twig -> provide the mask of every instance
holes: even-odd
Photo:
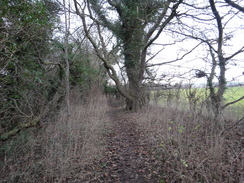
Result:
[[[221,132],[219,133],[219,137],[221,135],[226,131],[230,130],[236,126],[240,123],[244,121],[244,115],[241,119],[234,123],[235,124],[230,127],[225,129]]]
[[[195,169],[192,175],[193,177],[194,175],[195,174],[197,169],[208,159],[206,158],[204,158],[198,165]]]
[[[234,101],[230,102],[226,104],[222,107],[223,109],[230,105],[240,101],[240,100],[244,99],[244,96],[243,96],[238,99]]]

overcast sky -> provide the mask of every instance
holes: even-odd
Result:
[[[206,45],[202,45],[204,46],[200,46],[192,52],[181,60],[174,63],[154,67],[153,70],[154,75],[158,78],[163,78],[160,76],[164,75],[169,76],[164,79],[170,78],[172,76],[181,76],[170,81],[173,82],[179,82],[182,80],[187,83],[191,78],[191,82],[202,83],[206,83],[206,78],[202,78],[198,79],[194,77],[196,69],[202,70],[206,72],[206,73],[210,72],[210,64],[205,61],[211,62],[210,58],[207,58],[208,50],[206,50]],[[229,54],[233,53],[239,49],[244,46],[244,14],[239,13],[238,16],[231,19],[228,24],[225,28],[226,32],[234,31],[234,36],[227,43],[229,45],[224,47],[224,53]],[[177,58],[177,54],[179,56],[185,55],[184,54],[200,43],[194,40],[188,39],[182,42],[178,42],[176,45],[167,46],[154,58],[150,62],[152,64],[171,61]],[[242,74],[244,71],[244,54],[242,53],[232,59],[227,67],[226,78],[227,76],[227,81],[231,81],[244,82],[244,75]],[[171,37],[173,36],[163,32],[159,38],[154,43],[159,43],[150,48],[150,51],[153,55],[163,48],[162,44],[172,43],[178,37]],[[196,26],[200,30],[204,32],[204,30],[208,31],[212,29],[212,38],[217,35],[217,30],[214,26],[216,26],[216,21],[213,21],[213,25],[212,28],[209,24],[206,28],[206,24],[200,24],[193,21],[189,19],[184,19],[183,22],[189,25]],[[76,28],[77,26],[81,26],[81,22],[79,18],[75,18],[75,16],[71,16],[71,28]],[[229,10],[224,8],[218,8],[222,16]],[[201,0],[197,0],[198,2],[207,3],[208,1]],[[198,15],[198,12],[196,11],[191,13]],[[179,11],[184,12],[184,7]],[[228,16],[227,15],[223,21],[227,20]],[[72,3],[74,1],[69,1]]]
[[[161,66],[156,68],[158,77],[163,74],[180,75],[186,72],[185,76],[175,80],[176,82],[179,81],[185,77],[185,81],[189,80],[190,78],[194,78],[195,73],[194,69],[198,69],[202,70],[206,72],[210,72],[210,65],[206,61],[212,62],[209,56],[207,59],[208,50],[206,50],[206,45],[202,45],[196,49],[190,54],[186,56],[180,61],[173,63]],[[223,48],[224,54],[229,55],[234,53],[244,46],[244,13],[239,13],[238,16],[234,16],[234,18],[230,16],[226,16],[222,21],[224,22],[229,21],[224,30],[224,33],[228,33],[233,32],[233,37],[227,42]],[[176,59],[178,54],[183,55],[189,50],[196,46],[199,42],[191,39],[188,39],[184,41],[176,44],[172,46],[168,46],[159,54],[152,60],[155,63],[165,62]],[[244,53],[242,53],[230,60],[230,61],[227,67],[226,77],[228,82],[229,81],[244,82]],[[213,21],[213,26],[204,24],[197,23],[189,19],[184,18],[182,21],[190,26],[191,25],[195,26],[204,33],[211,32],[212,38],[217,38],[217,34],[216,21]],[[159,39],[154,43],[169,43],[173,42],[175,38],[168,34],[162,33]],[[164,47],[157,45],[150,49],[152,52],[156,53]],[[221,7],[223,8],[217,8],[222,16],[231,9]],[[198,79],[196,78],[191,80],[193,82],[202,83],[206,82],[206,78],[202,78]],[[200,2],[204,2],[205,1],[197,0]],[[198,12],[192,12],[196,14]],[[243,3],[244,6],[244,0]]]

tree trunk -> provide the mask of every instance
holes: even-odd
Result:
[[[127,99],[127,104],[126,109],[131,111],[136,112],[141,108],[143,104],[140,104],[141,93],[141,87],[143,79],[143,73],[144,69],[140,68],[144,65],[145,60],[142,56],[143,42],[143,29],[142,29],[139,24],[138,26],[136,21],[133,21],[134,28],[128,28],[126,25],[124,28],[124,34],[123,38],[124,46],[123,45],[126,71],[128,77],[128,81],[129,85],[128,92],[132,97],[132,100]],[[131,31],[135,33],[131,35]]]
[[[220,112],[221,114],[222,106],[224,101],[224,97],[223,96],[225,91],[226,83],[225,73],[226,71],[226,60],[223,56],[223,40],[224,42],[223,33],[223,28],[222,19],[219,13],[216,8],[214,0],[209,0],[210,4],[210,6],[215,17],[218,29],[218,43],[217,41],[218,47],[217,51],[218,59],[218,63],[220,71],[219,82],[218,91],[215,96],[215,104],[214,108],[216,116],[219,116]]]
[[[218,111],[218,113],[221,113],[221,111],[224,105],[224,95],[226,88],[226,79],[225,75],[226,71],[226,64],[225,60],[221,55],[219,62],[220,73],[219,80],[219,84],[217,96],[217,105],[216,107]]]
[[[67,112],[68,116],[70,116],[70,85],[69,79],[70,73],[70,69],[68,54],[68,40],[69,34],[70,20],[68,18],[67,11],[66,8],[65,8],[64,8],[65,22],[65,28],[64,43],[65,59],[66,66],[65,77],[66,94],[66,98]],[[66,7],[65,0],[63,0],[63,3],[64,7],[65,7]]]
[[[135,82],[135,78],[130,78],[129,81],[129,92],[132,97],[132,100],[127,99],[126,102],[126,109],[131,111],[134,112],[138,112],[138,110],[143,106],[141,106],[139,101],[140,99],[140,95],[141,91],[140,86],[141,84],[138,80],[136,84]]]
[[[208,84],[210,95],[209,93],[210,101],[210,105],[212,106],[208,106],[215,111],[213,112],[215,112],[217,107],[216,106],[217,96],[214,85],[213,80],[216,73],[215,73],[217,65],[217,61],[215,57],[215,55],[211,47],[210,48],[210,54],[212,58],[212,63],[211,72],[209,76],[208,78],[207,76],[207,86]]]

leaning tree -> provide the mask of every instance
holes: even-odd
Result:
[[[142,84],[147,66],[147,54],[149,49],[165,28],[178,14],[177,9],[183,0],[121,0],[74,0],[75,9],[82,22],[85,34],[90,41],[94,48],[98,57],[100,58],[108,74],[115,83],[118,90],[126,99],[126,109],[133,111],[138,111],[138,109],[144,105],[141,99],[143,98],[144,94]],[[115,69],[110,61],[111,55],[113,48],[119,49],[119,52],[122,56],[122,61],[128,80],[128,87],[125,89],[120,81]],[[107,39],[112,40],[112,44],[108,44]],[[108,35],[114,36],[113,40]],[[94,26],[96,29],[94,32]]]

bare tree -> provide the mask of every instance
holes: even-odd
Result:
[[[70,114],[70,81],[69,83],[70,69],[68,47],[69,32],[70,26],[70,11],[67,11],[66,6],[66,0],[63,0],[64,12],[65,24],[64,43],[65,60],[66,66],[65,78],[66,94],[66,99],[67,111],[68,117]],[[69,2],[68,7],[70,7],[70,3]]]
[[[81,20],[87,37],[92,44],[98,56],[102,61],[106,69],[108,74],[115,83],[118,90],[126,99],[127,103],[126,109],[134,111],[138,111],[143,105],[142,99],[144,94],[142,84],[146,68],[146,58],[148,49],[160,35],[164,29],[172,20],[172,19],[178,15],[177,10],[182,1],[183,0],[177,0],[157,1],[159,0],[148,1],[140,0],[130,1],[94,0],[84,0],[82,1],[74,0],[75,9]],[[128,79],[128,91],[122,86],[116,71],[113,66],[109,61],[109,56],[112,50],[109,51],[109,47],[111,47],[104,35],[105,31],[107,36],[109,31],[116,39],[117,43],[116,48],[121,48],[120,52],[123,56],[123,61]],[[90,30],[94,27],[96,27],[96,34]]]
[[[226,24],[222,22],[222,18],[216,7],[216,2],[215,4],[214,0],[209,0],[210,5],[211,9],[216,21],[218,33],[217,42],[217,50],[214,50],[211,46],[210,51],[212,56],[213,66],[212,68],[215,68],[218,62],[219,73],[218,82],[218,91],[214,94],[214,89],[210,87],[210,93],[213,105],[217,115],[218,115],[225,106],[224,103],[224,95],[226,88],[226,68],[229,60],[230,60],[234,57],[240,53],[244,52],[244,46],[234,53],[233,52],[230,56],[226,56],[225,57],[223,48],[224,42],[229,39],[225,37],[224,36],[224,28]],[[213,51],[217,54],[217,62],[215,59]],[[212,81],[208,80],[209,86],[212,85]],[[213,75],[214,70],[210,73]]]
[[[229,50],[230,45],[229,43],[234,36],[235,38],[235,31],[231,31],[231,24],[237,16],[238,12],[232,11],[232,7],[228,6],[223,6],[219,1],[209,0],[209,2],[199,1],[197,3],[194,1],[186,3],[185,4],[188,10],[182,17],[181,21],[183,22],[180,28],[181,31],[172,31],[176,33],[198,41],[203,46],[203,50],[205,50],[205,54],[206,58],[202,57],[202,60],[209,64],[210,71],[205,70],[199,70],[195,73],[197,78],[206,77],[207,79],[207,84],[209,91],[209,97],[211,102],[211,106],[214,113],[218,116],[226,105],[224,99],[224,92],[225,94],[227,84],[226,75],[227,68],[234,58],[244,52],[244,45],[233,51]],[[195,22],[191,27],[185,23],[184,24],[185,18],[189,21],[189,20]],[[232,28],[233,30],[233,23]]]
[[[223,43],[224,39],[223,34],[223,26],[221,18],[216,8],[215,3],[213,0],[209,0],[210,6],[213,14],[216,20],[218,30],[217,45],[217,50],[215,51],[217,55],[218,62],[220,73],[219,77],[219,81],[218,92],[213,96],[211,96],[213,103],[215,106],[216,112],[219,113],[219,110],[220,108],[223,104],[223,95],[225,91],[226,87],[226,75],[225,77],[226,71],[226,66],[227,58],[224,58],[223,51]],[[212,57],[213,61],[213,67],[217,66],[216,65],[215,57],[214,56]],[[211,94],[213,94],[212,91]],[[211,49],[212,51],[212,48]]]

